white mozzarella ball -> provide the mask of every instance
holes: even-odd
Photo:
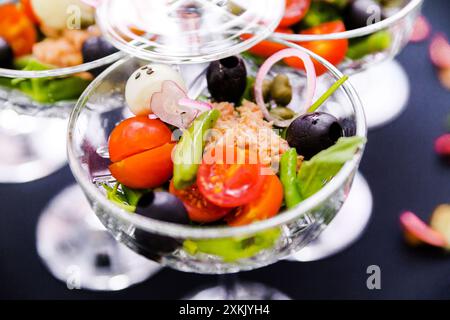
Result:
[[[79,21],[82,24],[92,24],[95,20],[95,9],[80,0],[31,0],[31,4],[34,12],[38,19],[46,26],[60,30],[73,26]]]
[[[185,92],[187,91],[184,81],[179,73],[168,65],[158,64],[150,64],[140,68],[133,73],[127,82],[125,90],[125,95],[126,101],[131,111],[136,115],[147,115],[152,113],[150,105],[153,94],[156,93],[161,92],[163,81],[173,81],[179,88]]]

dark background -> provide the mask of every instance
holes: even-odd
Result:
[[[403,242],[398,224],[398,216],[403,209],[410,209],[427,220],[437,204],[450,203],[450,167],[438,159],[433,151],[433,143],[436,137],[444,133],[446,120],[450,112],[450,93],[440,86],[435,70],[428,59],[428,41],[420,44],[410,44],[397,59],[405,68],[411,80],[411,95],[407,110],[398,120],[391,124],[369,133],[369,143],[360,169],[369,182],[374,196],[374,210],[371,223],[361,239],[349,249],[335,256],[321,261],[308,263],[281,262],[269,267],[239,274],[239,279],[267,284],[280,290],[295,299],[373,299],[450,298],[450,256],[438,251],[408,248]],[[35,182],[21,185],[0,185],[0,299],[178,299],[198,288],[217,284],[217,277],[182,273],[167,269],[162,270],[146,282],[116,293],[99,293],[67,289],[65,284],[54,279],[47,271],[37,255],[35,247],[35,228],[40,213],[48,202],[66,186],[74,182],[70,171],[67,167],[49,177]],[[426,0],[424,12],[433,25],[434,31],[442,31],[450,35],[450,0]],[[366,268],[373,264],[380,265],[382,290],[369,291],[366,286]]]

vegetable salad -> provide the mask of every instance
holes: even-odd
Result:
[[[317,77],[311,59],[300,50],[286,49],[270,57],[260,66],[256,78],[248,75],[246,63],[239,55],[211,62],[205,74],[209,96],[197,99],[189,99],[182,75],[169,65],[151,64],[141,67],[132,74],[126,84],[125,91],[126,102],[134,116],[123,121],[114,128],[109,137],[110,172],[117,182],[104,185],[107,197],[125,210],[154,219],[180,224],[241,226],[271,218],[286,209],[293,208],[323,188],[355,154],[365,144],[365,139],[357,136],[352,128],[348,128],[349,119],[338,119],[329,113],[316,111],[345,81],[345,77],[332,86],[317,102],[313,103]],[[293,95],[289,77],[281,73],[268,80],[267,74],[273,64],[292,56],[302,60],[308,71],[305,106],[297,113],[287,107]],[[211,242],[199,243],[185,243],[187,249],[208,252]]]
[[[95,25],[95,9],[80,0],[22,0],[18,2],[8,2],[0,5],[0,68],[13,69],[28,71],[41,71],[56,68],[71,67],[100,59],[118,51],[101,37],[100,31]],[[59,78],[19,79],[0,78],[0,85],[20,90],[37,102],[50,103],[62,100],[70,100],[78,98],[96,74],[104,70],[100,68],[71,76]]]

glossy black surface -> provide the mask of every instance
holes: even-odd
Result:
[[[229,101],[237,103],[241,98],[245,90],[247,81],[247,71],[244,62],[240,56],[232,56],[231,57],[225,58],[218,61],[211,62],[207,70],[207,76],[208,89],[213,99],[219,102],[225,101]]]
[[[95,61],[115,53],[119,51],[102,37],[98,36],[99,37],[91,37],[87,39],[84,43],[82,47],[82,54],[84,63]],[[92,73],[96,76],[106,69],[108,67],[107,66],[99,67],[95,69],[90,71]]]
[[[14,57],[13,52],[11,47],[4,38],[0,37],[0,68],[11,68],[13,61]]]
[[[189,224],[189,220],[187,212],[181,200],[175,196],[167,192],[150,192],[143,195],[139,200],[137,206],[136,213],[153,219],[180,224]]]
[[[345,11],[345,23],[347,30],[361,28],[374,23],[378,21],[386,18],[382,13],[382,9],[376,1],[372,0],[353,0],[348,6]]]
[[[399,61],[406,69],[411,81],[411,95],[407,110],[397,121],[370,133],[368,146],[360,169],[370,183],[374,197],[374,212],[370,225],[358,243],[340,254],[321,261],[306,263],[284,262],[258,270],[241,273],[239,279],[258,282],[272,286],[297,299],[341,299],[356,298],[360,299],[391,298],[450,298],[450,257],[443,255],[438,251],[408,248],[403,242],[398,222],[400,211],[410,209],[426,220],[439,203],[450,203],[450,167],[439,160],[432,151],[435,138],[445,132],[445,121],[450,111],[449,105],[450,93],[440,86],[435,71],[428,58],[428,42],[418,44],[410,44],[399,57]],[[49,299],[160,299],[181,298],[197,288],[218,284],[218,277],[188,274],[167,269],[163,270],[144,283],[120,292],[112,293],[98,293],[67,289],[65,285],[51,277],[37,256],[35,246],[35,228],[40,212],[52,197],[73,181],[69,168],[65,169],[43,180],[23,185],[0,185],[0,298]],[[434,0],[425,2],[425,12],[436,31],[450,31],[450,22],[448,15],[450,4],[449,0]],[[369,265],[378,265],[381,269],[381,290],[368,290],[366,285],[367,275],[366,271]]]
[[[306,114],[295,119],[288,128],[286,134],[286,138],[289,146],[296,149],[298,154],[303,156],[307,161],[320,152],[334,145],[344,134],[343,129],[337,118],[330,114],[322,112],[313,112],[315,113]]]

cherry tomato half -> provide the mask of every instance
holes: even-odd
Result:
[[[289,27],[301,21],[308,11],[310,7],[311,0],[286,0],[285,9],[285,13],[278,27]]]
[[[131,188],[142,189],[159,187],[164,183],[169,180],[173,172],[172,151],[175,146],[175,143],[167,143],[159,147],[155,148],[136,154],[114,163],[109,166],[111,174],[121,183]]]
[[[267,176],[261,174],[263,166],[255,161],[257,163],[250,163],[247,152],[239,148],[228,148],[221,151],[226,153],[222,154],[221,159],[225,159],[228,161],[215,161],[205,162],[205,158],[198,170],[197,177],[197,184],[200,192],[206,199],[218,206],[223,207],[237,207],[248,203],[257,198],[262,190]],[[229,160],[230,152],[232,152],[231,162]],[[236,159],[245,159],[245,161],[236,161]],[[242,157],[243,152],[246,154]]]
[[[199,223],[211,223],[219,220],[226,216],[231,210],[230,208],[222,208],[215,205],[203,197],[198,188],[195,184],[187,188],[179,190],[174,187],[173,180],[170,185],[169,191],[180,199],[183,203],[188,213],[190,220]]]
[[[348,39],[340,39],[338,40],[329,40],[319,41],[301,42],[297,44],[308,49],[322,57],[334,65],[337,65],[344,60],[348,49]],[[335,21],[331,22],[327,22],[315,27],[302,31],[301,34],[326,34],[342,32],[346,31],[344,23],[341,21]],[[300,69],[304,69],[303,61],[295,57],[284,59],[285,63],[294,68]],[[317,74],[318,75],[325,73],[327,69],[317,61],[313,59]]]
[[[279,178],[275,175],[270,175],[267,179],[262,192],[258,198],[244,206],[238,208],[237,211],[226,217],[227,224],[231,226],[241,226],[273,217],[278,213],[282,205],[283,199],[283,188]]]
[[[111,161],[114,162],[120,161],[128,157],[163,145],[167,143],[171,142],[172,131],[159,119],[149,119],[148,116],[136,116],[122,121],[119,125],[115,127],[110,136],[109,141],[109,153]]]
[[[250,52],[255,55],[262,57],[267,58],[271,56],[277,52],[286,48],[287,47],[283,45],[278,43],[267,40],[263,40],[248,50]],[[293,34],[293,30],[286,28],[278,28],[277,27],[276,32],[289,34]],[[245,34],[240,37],[245,40],[252,37],[253,36],[249,34]]]
[[[6,4],[0,5],[0,37],[3,37],[9,44],[12,48],[15,56],[20,56],[31,53],[33,45],[36,43],[37,35],[34,25],[23,11],[21,11],[17,5],[10,3],[12,4]]]
[[[36,24],[39,24],[40,21],[39,20],[35,14],[31,4],[31,0],[20,0],[21,7],[24,12],[30,20],[31,21]]]

